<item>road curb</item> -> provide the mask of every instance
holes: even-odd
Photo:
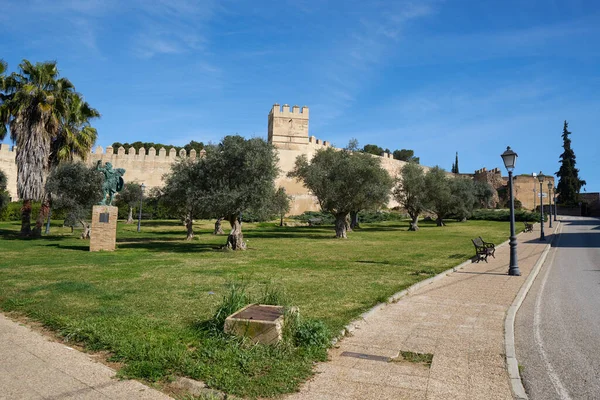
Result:
[[[396,293],[387,299],[386,303],[379,303],[377,304],[367,311],[363,313],[356,319],[347,324],[340,332],[337,337],[333,338],[331,342],[332,346],[334,345],[344,337],[353,333],[359,324],[366,321],[366,319],[378,311],[391,304],[396,303],[404,297],[423,287],[431,284],[445,277],[451,273],[455,272],[473,263],[473,260],[468,260],[460,264],[444,271],[430,278],[416,283],[401,291]],[[507,240],[495,247],[499,248],[508,244],[510,240]],[[522,235],[521,231],[517,236]]]
[[[551,247],[554,237],[553,240],[547,244],[542,254],[512,303],[507,312],[504,329],[505,333],[505,342],[506,364],[513,396],[516,400],[527,400],[529,399],[522,383],[517,360],[514,339],[514,323],[516,315],[525,298],[537,276],[540,271],[543,264]],[[558,220],[557,225],[554,231],[558,236],[563,228]]]

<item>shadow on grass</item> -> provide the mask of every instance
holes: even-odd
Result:
[[[52,241],[68,239],[72,239],[77,237],[77,235],[70,235],[72,234],[64,235],[43,235],[39,237],[22,237],[19,231],[7,230],[0,230],[0,238],[4,240],[10,240],[33,241],[45,241],[52,240]]]
[[[357,263],[372,264],[381,264],[388,265],[393,264],[388,261],[376,261],[362,260],[358,260]]]
[[[193,242],[180,241],[151,241],[129,242],[122,242],[118,243],[118,249],[144,249],[150,251],[170,253],[181,253],[221,251],[221,246],[217,246],[212,244]]]
[[[82,242],[82,244],[80,245],[66,245],[58,243],[53,243],[45,245],[45,246],[50,247],[54,247],[59,249],[74,250],[84,251],[89,252],[89,242],[85,241],[87,242]]]

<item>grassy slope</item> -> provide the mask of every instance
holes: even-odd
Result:
[[[211,336],[198,330],[198,325],[209,318],[226,290],[227,282],[244,281],[252,292],[259,293],[269,281],[283,286],[304,317],[322,319],[334,333],[369,307],[417,281],[438,273],[471,257],[474,251],[469,239],[481,235],[487,241],[498,243],[506,239],[509,223],[477,221],[451,223],[442,229],[423,222],[419,232],[407,232],[407,223],[385,223],[366,225],[360,230],[349,234],[350,240],[334,240],[332,227],[297,227],[280,228],[272,224],[243,224],[249,249],[245,252],[224,252],[215,249],[225,242],[225,236],[216,237],[209,234],[213,224],[206,222],[197,225],[198,240],[185,243],[183,226],[173,221],[144,222],[142,234],[135,232],[136,225],[119,224],[118,251],[111,253],[88,253],[89,243],[74,238],[63,228],[53,227],[53,234],[40,240],[24,241],[16,238],[19,226],[14,223],[0,223],[0,307],[5,310],[22,312],[44,323],[70,339],[84,342],[89,348],[111,350],[115,359],[126,363],[122,375],[155,380],[172,374],[187,375],[234,394],[252,396],[268,396],[294,390],[298,382],[310,375],[312,361],[323,357],[322,353],[298,349],[240,345],[240,341]]]

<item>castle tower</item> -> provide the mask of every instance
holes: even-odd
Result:
[[[288,104],[284,104],[282,109],[279,104],[274,104],[272,109],[269,114],[268,119],[268,141],[276,147],[281,149],[298,150],[303,148],[308,145],[309,141],[308,129],[309,111],[308,107],[304,106],[301,109],[298,105],[293,106],[291,110]]]

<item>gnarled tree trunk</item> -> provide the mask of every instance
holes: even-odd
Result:
[[[22,222],[20,235],[23,237],[27,237],[31,235],[31,217],[32,207],[31,200],[29,199],[27,200],[23,200],[23,205],[21,209],[21,216]]]
[[[350,227],[352,230],[358,228],[360,228],[358,219],[358,215],[359,211],[351,211],[350,214]]]
[[[80,220],[81,225],[82,223],[83,229],[83,230],[80,237],[82,239],[90,239],[91,232],[91,228],[89,224],[85,221],[84,220]]]
[[[418,219],[419,215],[418,214],[416,215],[411,215],[411,219],[410,226],[408,230],[411,231],[417,231],[419,230],[418,223]]]
[[[49,194],[45,194],[42,201],[39,213],[37,217],[35,226],[32,232],[32,237],[41,237],[42,232],[42,228],[47,217],[50,211],[51,199]]]
[[[225,218],[221,217],[216,220],[214,229],[213,234],[214,235],[220,235],[224,234],[221,221]]]
[[[193,239],[194,238],[193,225],[193,218],[189,215],[185,217],[184,221],[184,225],[186,228],[187,233],[186,240],[189,241]]]
[[[444,221],[443,223],[443,218],[439,216],[438,216],[436,220],[437,226],[445,226]]]
[[[133,219],[133,207],[130,206],[129,209],[128,217],[126,223],[127,224],[132,224],[134,222]]]
[[[340,238],[346,239],[347,237],[346,223],[347,221],[347,214],[345,213],[337,213],[339,214],[335,214],[335,222],[336,238]]]
[[[243,235],[240,221],[239,221],[237,213],[229,216],[229,221],[231,226],[231,230],[227,240],[227,247],[233,250],[246,250],[246,244],[243,240]]]

